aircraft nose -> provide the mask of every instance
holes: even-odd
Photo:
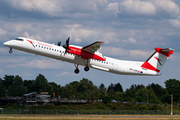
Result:
[[[12,45],[11,41],[6,41],[8,42],[4,42],[3,45],[6,46],[11,46]]]

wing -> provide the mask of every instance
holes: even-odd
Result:
[[[101,46],[104,42],[98,41],[96,42],[82,48],[82,50],[92,53],[95,53]]]

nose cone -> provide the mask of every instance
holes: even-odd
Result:
[[[12,46],[12,42],[10,41],[5,42],[2,44],[5,46],[9,46],[7,47]]]

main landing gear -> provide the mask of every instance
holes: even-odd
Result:
[[[87,58],[86,62],[84,58],[83,61],[84,59],[84,64],[87,66],[83,69],[86,71],[89,71],[89,67],[88,66],[89,60]]]
[[[85,72],[86,71],[89,71],[88,63],[89,61],[88,59],[86,63],[84,59],[84,62],[86,66],[87,67],[84,67]],[[74,64],[76,69],[74,71],[77,75],[79,73],[78,64]]]
[[[12,48],[10,48],[9,52],[11,55],[12,51],[13,53]]]
[[[76,69],[74,71],[77,75],[79,73],[78,64],[74,64]]]
[[[87,66],[85,67],[84,68],[85,71],[89,71],[89,67]]]

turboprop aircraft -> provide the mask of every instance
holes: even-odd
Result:
[[[84,69],[85,71],[89,71],[89,68],[92,68],[100,70],[117,74],[128,75],[156,76],[161,75],[160,71],[163,66],[174,50],[170,48],[163,49],[161,48],[155,48],[155,51],[145,62],[133,61],[120,60],[104,56],[98,51],[103,43],[104,42],[98,41],[84,47],[82,47],[74,45],[69,45],[70,36],[66,41],[66,45],[61,46],[61,42],[60,42],[56,45],[43,42],[23,37],[19,37],[18,38],[2,43],[6,46],[10,48],[9,53],[13,53],[12,49],[16,49],[22,51],[51,58],[68,62],[72,63],[76,66],[74,71],[77,75],[79,73],[79,69],[78,66],[80,65],[85,66]]]

